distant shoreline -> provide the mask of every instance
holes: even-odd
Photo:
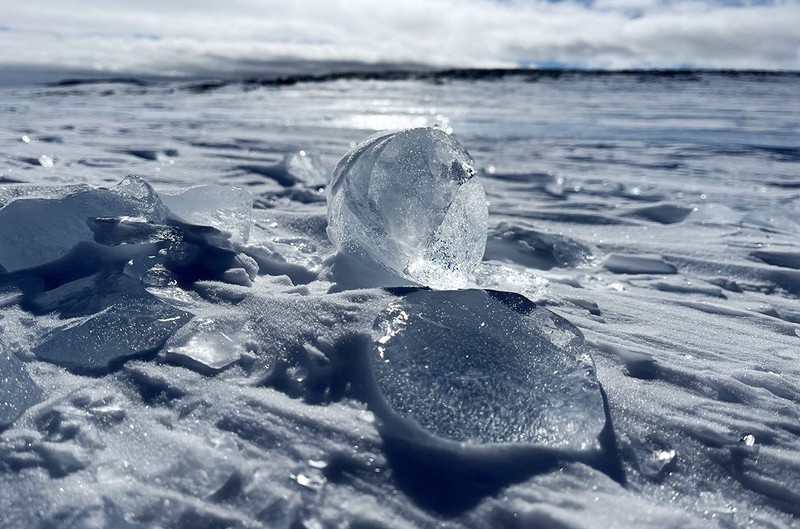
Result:
[[[704,75],[710,75],[730,77],[752,76],[757,77],[772,77],[787,76],[800,78],[800,71],[745,70],[667,69],[592,70],[588,69],[542,68],[540,69],[467,69],[352,71],[318,74],[247,77],[241,79],[205,81],[189,86],[198,90],[208,90],[236,84],[262,86],[274,86],[329,82],[343,80],[372,81],[407,81],[412,80],[438,82],[454,80],[479,81],[491,81],[512,78],[534,82],[543,79],[558,79],[564,77],[600,77],[631,76],[657,78],[678,78],[688,80],[697,80]],[[64,81],[73,85],[76,81]]]
[[[604,70],[600,69],[565,68],[464,68],[430,69],[415,67],[387,67],[383,69],[367,66],[363,69],[350,69],[338,71],[325,71],[320,67],[320,73],[291,73],[277,72],[261,74],[250,72],[240,74],[222,73],[216,77],[213,73],[189,76],[110,75],[106,72],[86,71],[52,70],[22,67],[4,68],[0,65],[0,86],[11,86],[32,85],[59,87],[100,84],[123,84],[143,87],[167,83],[186,83],[186,89],[198,91],[211,90],[231,85],[256,86],[282,86],[311,83],[320,83],[344,80],[371,81],[407,81],[412,80],[436,82],[443,82],[452,80],[487,81],[506,79],[519,79],[533,82],[546,79],[600,77],[625,77],[632,76],[647,79],[669,78],[690,81],[700,80],[703,76],[740,77],[800,77],[800,70],[716,69],[689,68]]]

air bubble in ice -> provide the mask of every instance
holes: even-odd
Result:
[[[375,264],[405,280],[435,288],[459,288],[467,285],[472,272],[483,256],[486,243],[488,210],[483,187],[476,177],[475,165],[469,153],[451,136],[441,130],[432,128],[419,128],[393,132],[383,132],[371,137],[358,145],[339,162],[335,170],[328,198],[328,235],[338,250],[370,264]]]

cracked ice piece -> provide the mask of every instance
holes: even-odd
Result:
[[[414,292],[392,303],[375,321],[373,328],[374,349],[372,369],[376,386],[381,398],[375,410],[399,437],[415,437],[414,431],[420,427],[439,439],[472,445],[491,443],[522,443],[555,449],[580,451],[597,449],[599,435],[606,421],[604,404],[592,361],[585,347],[582,333],[568,321],[517,294],[495,291],[466,290],[445,292],[424,290]]]
[[[43,399],[41,390],[30,377],[23,362],[14,355],[3,350],[0,343],[0,430],[10,425],[28,408],[42,401]]]
[[[143,357],[160,349],[170,336],[192,318],[192,314],[175,308],[153,296],[130,280],[119,285],[119,289],[105,296],[106,309],[89,317],[53,330],[33,351],[34,355],[41,360],[64,366],[76,372],[85,373],[105,373],[127,360]]]
[[[252,195],[247,191],[238,187],[215,185],[203,185],[190,188],[178,194],[170,194],[166,192],[159,193],[161,200],[175,218],[186,223],[201,226],[209,226],[230,234],[233,241],[245,243],[248,239],[252,220]]]
[[[467,285],[472,270],[482,259],[486,243],[488,209],[483,188],[477,178],[473,160],[466,150],[451,136],[439,129],[419,128],[395,132],[382,132],[362,142],[340,160],[334,172],[328,198],[328,236],[338,250],[371,264],[376,264],[403,279],[435,288],[459,288]]]
[[[41,265],[63,256],[80,241],[93,241],[94,235],[87,222],[98,217],[116,217],[120,216],[137,217],[143,214],[140,203],[127,196],[106,189],[91,189],[70,194],[61,198],[23,198],[12,201],[0,210],[0,264],[9,272]]]
[[[206,374],[213,374],[221,371],[238,361],[246,351],[245,343],[248,339],[247,335],[242,331],[240,322],[234,322],[209,318],[195,320],[180,330],[168,340],[165,346],[165,359],[170,362]]]

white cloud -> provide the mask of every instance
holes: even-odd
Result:
[[[15,3],[5,8],[0,33],[1,65],[92,70],[118,74],[192,75],[230,72],[253,73],[338,62],[356,63],[423,64],[438,67],[509,66],[552,63],[601,68],[663,67],[686,66],[724,68],[800,69],[800,1],[722,3],[691,0],[596,0],[591,4],[574,2],[458,0],[406,0],[402,3],[361,0],[230,0],[226,2],[167,0],[42,0],[35,3]]]

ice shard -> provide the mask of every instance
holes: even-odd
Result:
[[[0,210],[0,264],[9,272],[41,265],[63,256],[79,242],[93,240],[94,235],[87,222],[96,217],[141,216],[142,211],[139,203],[113,191],[102,189],[91,189],[70,194],[62,198],[25,198],[14,200]]]
[[[211,318],[198,318],[184,327],[168,340],[164,348],[165,352],[165,360],[171,363],[184,366],[204,374],[213,374],[223,370],[238,361],[246,351],[245,344],[249,337],[242,331],[242,322]]]
[[[162,202],[176,219],[193,225],[213,227],[224,233],[230,234],[231,238],[234,242],[247,242],[249,235],[252,218],[252,195],[246,190],[232,186],[210,185],[203,185],[190,188],[177,194],[170,194],[166,192],[159,193]]]
[[[24,363],[11,353],[6,352],[0,342],[0,430],[10,425],[29,407],[40,402],[43,398],[41,389],[36,385],[27,372]]]
[[[157,351],[171,335],[191,319],[191,314],[171,306],[150,294],[129,279],[119,284],[119,289],[105,294],[103,301],[108,306],[101,311],[84,318],[79,318],[51,331],[33,350],[34,355],[41,360],[64,366],[78,373],[104,373],[127,360],[146,356]]]
[[[328,236],[339,251],[380,267],[403,279],[434,288],[460,288],[468,284],[470,274],[482,258],[486,244],[488,210],[485,195],[471,156],[451,135],[434,128],[418,128],[393,132],[380,133],[362,142],[340,160],[334,172],[328,198]]]
[[[302,150],[286,154],[276,168],[284,172],[284,179],[293,181],[304,186],[315,188],[324,187],[327,183],[328,178],[327,173],[319,157],[316,153]]]
[[[374,346],[371,364],[377,391],[381,396],[375,409],[386,423],[396,425],[393,435],[409,437],[419,427],[436,438],[474,446],[489,443],[521,443],[561,450],[589,451],[598,447],[598,437],[606,421],[604,404],[592,361],[579,330],[566,320],[518,295],[504,292],[469,290],[443,292],[425,290],[411,293],[391,304],[375,321],[373,331]]]

